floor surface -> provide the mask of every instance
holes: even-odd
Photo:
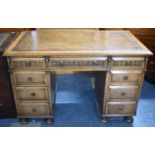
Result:
[[[30,119],[28,124],[24,126],[19,123],[17,119],[0,119],[0,126],[3,127],[39,127],[39,126],[44,127],[151,127],[155,126],[155,86],[145,81],[142,90],[141,95],[138,106],[137,114],[134,118],[133,123],[129,123],[125,122],[122,118],[116,119],[112,119],[107,123],[105,124],[100,121],[99,116],[96,105],[97,101],[95,92],[92,88],[91,81],[91,74],[74,74],[72,75],[62,75],[57,77],[58,83],[59,83],[58,88],[55,107],[55,122],[51,125],[46,125],[43,119]]]

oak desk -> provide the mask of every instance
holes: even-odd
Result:
[[[128,122],[132,121],[132,116],[136,114],[137,104],[139,97],[147,62],[147,57],[153,54],[128,31],[109,31],[87,30],[58,30],[44,30],[28,32],[22,32],[3,55],[7,57],[12,85],[18,116],[25,123],[26,118],[46,118],[47,123],[51,123],[54,117],[53,115],[54,109],[54,102],[56,87],[55,76],[57,72],[72,71],[95,71],[95,86],[97,94],[102,121],[106,122],[108,117],[115,116],[122,116],[126,118]]]

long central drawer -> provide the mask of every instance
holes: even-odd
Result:
[[[68,69],[73,68],[75,69],[80,67],[81,68],[86,68],[90,69],[88,68],[105,69],[107,66],[107,57],[98,57],[94,58],[95,57],[91,58],[51,58],[50,61],[50,68],[52,69],[57,68],[55,69],[67,68],[65,69],[70,68]]]

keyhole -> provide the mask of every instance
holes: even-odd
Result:
[[[124,80],[128,80],[128,76],[124,76]]]
[[[31,96],[36,96],[36,94],[35,93],[31,93]]]
[[[126,96],[126,93],[124,92],[121,93],[122,96]]]
[[[32,81],[34,79],[32,77],[28,77],[28,81]]]

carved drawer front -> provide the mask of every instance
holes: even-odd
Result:
[[[12,58],[11,61],[12,61],[10,65],[11,68],[16,69],[44,69],[46,67],[45,63],[44,58]]]
[[[109,86],[109,99],[112,100],[119,99],[117,100],[122,99],[130,99],[128,100],[133,99],[137,99],[138,95],[139,87],[137,86]]]
[[[111,77],[110,82],[114,84],[122,83],[126,83],[139,84],[141,79],[142,73],[141,71],[122,71],[124,70],[119,71],[115,70],[117,71],[112,71],[110,72],[111,76],[109,77]]]
[[[48,115],[49,113],[49,108],[48,103],[23,103],[19,105],[18,106],[19,115],[24,116],[28,116],[43,115]]]
[[[106,112],[107,114],[116,115],[134,115],[136,112],[136,102],[123,102],[125,103],[121,102],[108,102]]]
[[[144,68],[145,64],[145,59],[143,58],[137,58],[133,57],[135,58],[129,57],[124,58],[120,57],[116,57],[112,58],[111,64],[111,68],[120,69],[124,69],[122,68],[127,69],[134,69],[132,68],[136,69],[140,69]]]
[[[14,82],[16,85],[20,85],[24,84],[29,85],[27,84],[33,85],[40,84],[44,84],[48,83],[46,81],[46,73],[44,72],[13,72],[13,76]]]
[[[16,92],[17,100],[30,101],[37,101],[44,100],[48,100],[48,92],[47,87],[16,87]]]
[[[90,67],[94,67],[103,69],[106,68],[107,64],[107,57],[99,57],[95,58],[51,58],[50,61],[50,67],[53,68],[76,68],[81,67],[85,68]]]

